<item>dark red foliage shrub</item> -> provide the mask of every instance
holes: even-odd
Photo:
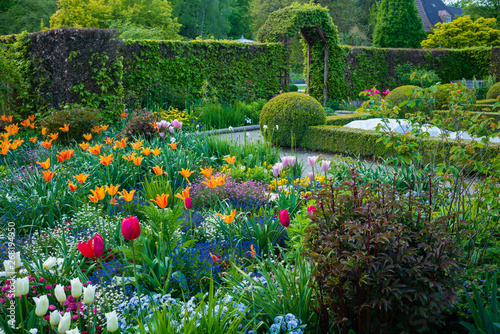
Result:
[[[443,320],[442,309],[451,307],[456,297],[457,275],[461,270],[457,262],[461,255],[448,228],[446,216],[437,220],[432,217],[433,207],[432,191],[418,195],[413,192],[398,192],[394,186],[388,185],[360,184],[353,169],[351,179],[339,185],[326,186],[320,193],[313,195],[317,202],[318,217],[308,231],[306,239],[306,255],[315,265],[314,277],[319,307],[315,310],[320,316],[322,332],[328,332],[330,318],[347,334],[349,327],[357,333],[406,333],[429,332],[439,327]]]

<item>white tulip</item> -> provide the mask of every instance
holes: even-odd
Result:
[[[25,278],[19,279],[19,278],[15,280],[15,297],[18,297],[23,295],[27,295],[29,292],[29,278],[27,277],[23,277]]]
[[[20,252],[16,252],[15,255],[14,261],[15,269],[21,268],[22,264],[20,256]]]
[[[65,302],[67,298],[65,293],[64,288],[62,285],[58,284],[55,288],[54,290],[55,296],[59,303],[61,303]]]
[[[71,293],[74,298],[79,298],[82,294],[83,286],[79,278],[75,278],[71,280]]]
[[[7,261],[4,261],[4,265],[6,276],[8,276],[10,277],[15,275],[15,265],[14,261],[9,260],[5,260]]]
[[[66,334],[80,334],[79,330],[78,328],[74,328],[76,329],[66,331]]]
[[[48,270],[52,269],[57,262],[57,259],[54,257],[49,257],[43,264],[43,268],[47,270]]]
[[[93,301],[95,297],[95,293],[96,287],[97,286],[89,285],[84,289],[83,295],[84,295],[83,299],[84,303],[89,304],[91,304]]]
[[[38,329],[34,328],[36,329],[33,328],[31,329],[30,329],[29,333],[32,334],[37,334],[38,333]]]
[[[57,326],[59,323],[61,318],[59,310],[54,310],[54,311],[50,313],[50,321],[49,321],[51,326]]]
[[[60,319],[60,321],[58,327],[58,333],[61,334],[65,334],[69,329],[71,325],[71,314],[70,312],[66,312]]]
[[[45,316],[46,312],[47,313],[49,305],[49,301],[46,295],[44,295],[39,298],[35,297],[33,297],[33,299],[36,305],[35,312],[36,315],[40,317]]]
[[[108,313],[104,314],[106,315],[107,323],[107,330],[112,333],[118,330],[118,322],[116,310],[115,311]]]

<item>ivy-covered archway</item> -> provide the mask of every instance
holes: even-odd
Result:
[[[305,71],[307,87],[307,93],[314,97],[325,105],[328,99],[340,99],[345,91],[344,70],[344,54],[338,43],[338,33],[327,8],[314,4],[301,4],[295,3],[288,7],[273,12],[258,32],[257,39],[261,42],[280,42],[289,48],[293,37],[299,30],[303,39],[305,58]],[[289,72],[283,74],[281,79],[283,84],[289,86]]]

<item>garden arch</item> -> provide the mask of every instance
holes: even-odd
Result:
[[[337,30],[326,8],[313,4],[295,4],[271,13],[265,23],[260,29],[257,36],[258,42],[280,42],[290,49],[291,40],[299,30],[305,45],[304,51],[306,60],[306,74],[307,92],[325,105],[329,98],[336,98],[343,94],[338,90],[345,88],[343,68],[344,55],[338,44],[338,37]],[[289,73],[285,72],[281,78],[282,84],[288,86],[290,81]]]

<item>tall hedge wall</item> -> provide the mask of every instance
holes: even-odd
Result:
[[[396,70],[397,65],[408,63],[421,68],[435,71],[444,83],[456,80],[476,78],[480,79],[490,74],[496,74],[500,79],[500,48],[483,47],[460,49],[392,49],[382,48],[341,46],[346,53],[344,68],[344,75],[347,86],[346,90],[339,95],[354,97],[363,90],[376,86],[380,89],[391,89],[397,86]]]
[[[19,61],[22,81],[17,88],[17,94],[23,106],[19,113],[24,116],[34,113],[44,114],[54,108],[59,108],[64,104],[78,102],[119,114],[127,101],[139,102],[154,90],[173,92],[191,98],[200,97],[204,82],[208,82],[211,93],[224,100],[239,98],[244,94],[260,97],[268,97],[286,89],[280,83],[279,75],[287,69],[287,56],[283,45],[278,43],[250,44],[227,41],[130,41],[124,42],[115,39],[117,33],[111,30],[63,28],[36,33],[1,37],[0,42],[5,44]]]

